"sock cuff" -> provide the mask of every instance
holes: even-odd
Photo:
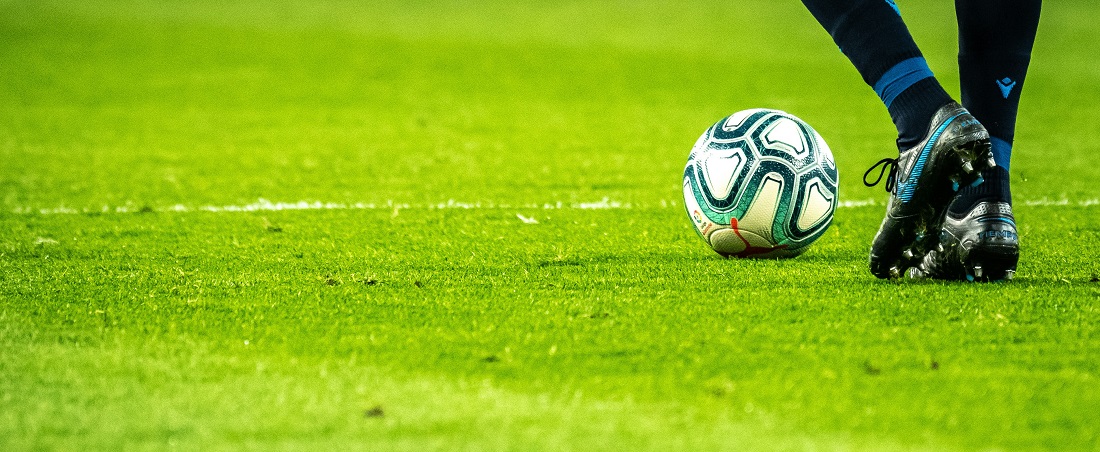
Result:
[[[927,63],[923,57],[912,57],[896,64],[885,72],[873,85],[874,90],[888,109],[892,105],[897,96],[916,83],[920,81],[934,76]]]

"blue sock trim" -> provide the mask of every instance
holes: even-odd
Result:
[[[900,62],[889,69],[883,75],[872,87],[888,109],[898,95],[917,82],[926,78],[934,76],[923,57],[914,57]]]
[[[991,137],[991,150],[996,164],[1008,170],[1010,162],[1012,146],[1011,143],[996,137]]]

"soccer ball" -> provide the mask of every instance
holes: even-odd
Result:
[[[805,251],[830,225],[837,202],[838,173],[831,151],[820,135],[805,122],[785,112],[767,109],[752,109],[735,113],[719,121],[704,132],[692,149],[684,172],[683,187],[687,212],[697,231],[710,247],[723,256],[766,258],[793,257]]]

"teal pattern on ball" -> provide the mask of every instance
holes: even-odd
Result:
[[[837,202],[838,172],[830,150],[818,133],[810,126],[794,116],[777,110],[753,109],[735,113],[720,120],[705,131],[692,149],[684,172],[685,196],[694,196],[694,203],[710,223],[727,227],[737,222],[739,230],[749,231],[776,247],[783,247],[790,256],[798,254],[823,234],[830,224]],[[696,230],[706,241],[713,230],[700,229],[700,222],[696,221]]]

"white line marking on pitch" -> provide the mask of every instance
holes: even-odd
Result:
[[[313,201],[275,202],[260,198],[257,202],[240,205],[214,205],[192,206],[178,204],[155,207],[146,206],[138,207],[133,204],[114,206],[104,206],[97,209],[69,207],[65,206],[46,208],[21,207],[13,209],[11,213],[53,215],[107,213],[136,213],[145,211],[186,213],[193,212],[246,212],[312,210],[386,210],[397,211],[409,209],[428,210],[468,210],[502,210],[511,209],[534,210],[617,210],[680,207],[681,202],[662,200],[654,205],[619,202],[606,198],[593,202],[561,202],[516,204],[485,202],[464,202],[453,200],[437,203],[412,204],[389,201],[382,203],[342,203]],[[1077,200],[1040,198],[1042,199],[1017,201],[1017,205],[1032,206],[1070,206],[1087,207],[1100,206],[1100,198]],[[882,201],[866,199],[862,200],[846,200],[838,203],[838,208],[856,208],[885,205]]]

